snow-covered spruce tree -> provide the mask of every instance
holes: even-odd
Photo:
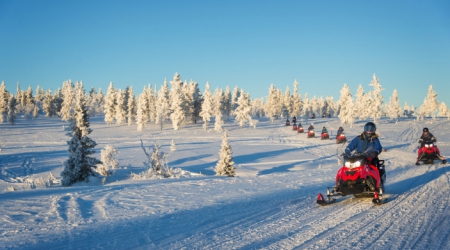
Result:
[[[118,168],[118,158],[117,160],[118,151],[116,148],[108,144],[101,151],[101,163],[97,165],[97,172],[104,176],[109,176],[113,173],[112,170]]]
[[[240,90],[237,85],[236,87],[235,85],[235,88],[233,90],[231,102],[232,107],[231,112],[232,114],[237,107],[237,101],[240,96],[241,92],[240,94]]]
[[[375,124],[379,118],[381,118],[383,110],[383,97],[381,94],[382,90],[384,90],[379,82],[379,81],[375,74],[374,73],[373,78],[373,79],[369,85],[373,87],[373,91],[370,92],[370,96],[372,97],[372,102],[370,106],[371,113],[370,114],[374,121]]]
[[[37,119],[37,118],[39,115],[39,110],[38,105],[35,105],[33,111],[33,119]]]
[[[257,122],[256,120],[252,120],[251,114],[251,110],[250,95],[243,90],[241,90],[241,94],[237,102],[238,106],[234,112],[235,116],[235,123],[239,124],[240,127],[243,128],[247,122],[252,126],[255,127]]]
[[[213,98],[210,88],[209,82],[207,82],[206,85],[205,89],[203,93],[203,102],[201,107],[201,111],[199,115],[201,116],[204,122],[203,127],[206,131],[208,126],[208,125],[212,115],[213,115]]]
[[[312,115],[312,104],[310,100],[309,101],[309,97],[308,93],[305,93],[305,97],[303,101],[302,109],[301,113],[307,118],[311,117]]]
[[[128,126],[132,125],[134,120],[135,114],[135,106],[136,106],[134,93],[132,87],[128,87],[127,90],[127,104],[126,102],[127,108],[127,122]]]
[[[137,104],[136,119],[137,129],[138,131],[142,131],[145,126],[147,119],[147,99],[145,95],[145,91],[139,95],[137,99]]]
[[[301,96],[298,92],[298,83],[296,79],[293,84],[293,88],[292,103],[292,115],[298,117],[300,117],[299,116],[301,112]]]
[[[88,182],[88,177],[96,175],[94,170],[98,164],[103,163],[96,158],[89,156],[95,153],[94,147],[98,144],[87,136],[93,131],[90,127],[89,115],[83,87],[82,86],[76,91],[74,117],[70,121],[70,125],[68,128],[69,132],[66,134],[72,138],[67,142],[69,146],[68,152],[70,152],[69,159],[64,162],[64,169],[61,173],[62,179],[61,184],[64,186],[69,186],[76,182],[83,181]]]
[[[280,101],[277,94],[277,90],[274,85],[275,84],[271,84],[269,88],[269,92],[267,98],[266,104],[265,105],[265,109],[264,109],[266,117],[267,117],[272,121],[270,122],[274,122],[274,120],[278,118],[279,113],[278,112],[278,106],[280,105],[281,101],[281,99]]]
[[[114,122],[116,107],[116,91],[112,82],[110,82],[110,84],[108,88],[106,96],[104,98],[104,106],[103,106],[105,117],[104,115],[104,119],[107,124],[111,124]]]
[[[396,89],[394,89],[393,93],[390,99],[389,104],[385,107],[386,115],[391,119],[395,119],[397,120],[402,114],[402,109],[399,102],[398,93]]]
[[[226,88],[224,96],[224,108],[225,114],[227,118],[225,119],[229,120],[230,114],[231,116],[232,106],[232,98],[231,91],[229,86],[226,86]]]
[[[330,114],[328,115],[334,116],[338,109],[337,104],[332,96],[327,96],[325,100],[326,104],[326,114]]]
[[[440,106],[439,104],[439,111],[438,116],[443,117],[447,117],[449,121],[450,119],[450,111],[446,104],[444,102],[441,102]]]
[[[148,121],[151,123],[155,123],[156,121],[155,101],[156,98],[151,85],[149,84],[146,90],[145,89],[145,94],[147,101],[147,109]]]
[[[290,89],[288,85],[286,88],[285,94],[283,96],[283,117],[289,117],[292,115],[293,111],[292,104],[292,100],[290,92]]]
[[[176,72],[173,78],[173,81],[170,82],[172,86],[172,87],[169,93],[170,103],[170,109],[172,113],[170,115],[170,119],[171,119],[174,130],[179,130],[180,126],[183,124],[185,119],[186,119],[185,115],[185,111],[184,106],[185,108],[186,104],[185,98],[182,91],[182,85],[183,83],[180,78],[181,78],[179,74],[177,73]]]
[[[10,125],[14,125],[15,124],[16,116],[16,100],[14,96],[12,95],[11,94],[8,100],[8,104],[7,117],[8,122]]]
[[[264,102],[263,98],[257,98],[259,99],[255,99],[251,100],[251,116],[254,117],[260,118],[264,116]]]
[[[164,125],[164,123],[169,117],[169,111],[170,113],[169,107],[167,101],[167,97],[164,88],[161,88],[158,93],[155,103],[156,120],[155,122],[160,125],[160,129],[162,130]]]
[[[116,97],[115,116],[116,124],[120,125],[121,124],[126,120],[126,114],[127,116],[126,110],[125,95],[125,91],[124,91],[120,89],[116,91]]]
[[[62,93],[63,97],[61,109],[60,114],[62,120],[64,121],[68,121],[71,119],[72,115],[72,110],[74,95],[74,86],[71,80],[69,80],[63,82]]]
[[[43,112],[44,112],[46,117],[51,117],[56,114],[56,113],[53,106],[53,95],[51,89],[49,89],[46,93],[43,102]]]
[[[7,93],[8,95],[5,84],[2,80],[2,84],[0,86],[0,123],[3,123],[6,113],[8,101],[7,96]]]
[[[172,139],[171,143],[171,147],[170,148],[171,152],[175,152],[176,150],[176,146],[174,140]]]
[[[227,176],[234,177],[235,175],[235,168],[232,155],[232,150],[228,140],[228,132],[225,130],[223,133],[223,138],[222,140],[221,149],[219,153],[219,160],[216,165],[215,169],[216,175],[223,176]]]
[[[213,111],[215,118],[215,123],[214,130],[220,132],[222,132],[222,128],[224,123],[223,114],[225,113],[224,108],[224,97],[223,90],[218,88],[217,87],[213,97],[213,103],[214,101],[213,107]]]
[[[188,86],[190,90],[188,90],[191,102],[189,105],[190,105],[190,115],[193,123],[197,123],[197,119],[199,118],[199,114],[201,110],[202,99],[202,95],[200,90],[198,86],[198,82],[193,82],[195,81],[191,80]]]
[[[350,90],[347,84],[344,84],[344,85],[340,92],[341,94],[340,98],[338,102],[338,103],[340,107],[340,112],[338,116],[341,121],[341,125],[342,124],[350,125],[350,127],[353,127],[354,119],[355,121],[354,114],[354,107],[353,98],[351,94]]]
[[[418,115],[417,120],[422,119],[427,116],[432,116],[433,119],[435,119],[436,111],[438,110],[439,104],[438,100],[437,99],[437,94],[433,89],[433,85],[430,85],[428,89],[427,97],[425,98],[423,103],[420,107],[418,111]]]
[[[95,109],[96,114],[103,114],[104,112],[103,108],[104,104],[104,95],[102,91],[102,88],[99,88],[99,89],[96,96],[96,105]]]

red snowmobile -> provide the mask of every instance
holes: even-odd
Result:
[[[288,119],[286,122],[286,126],[290,126],[290,121]]]
[[[299,126],[298,129],[298,133],[303,133],[304,132],[303,127]]]
[[[309,130],[307,134],[307,138],[315,138],[315,134],[313,130]]]
[[[296,131],[297,130],[297,126],[296,123],[294,123],[292,129],[292,130]]]
[[[346,137],[344,133],[342,133],[337,136],[336,137],[336,142],[337,144],[344,143],[347,141]]]
[[[420,161],[421,161],[425,164],[433,164],[435,160],[441,160],[443,165],[447,162],[446,161],[445,157],[441,156],[440,157],[440,152],[438,148],[432,143],[427,143],[429,144],[422,144],[418,151],[418,158],[416,164],[416,165],[420,165]]]
[[[325,132],[323,133],[321,133],[321,140],[328,139],[329,139],[329,134]]]
[[[386,178],[385,171],[384,160],[379,160],[378,167],[370,164],[371,158],[364,154],[355,154],[350,156],[344,155],[344,166],[338,170],[336,175],[335,186],[327,188],[327,201],[321,193],[318,194],[317,201],[318,205],[327,205],[335,202],[334,197],[340,196],[353,195],[357,198],[373,197],[372,202],[377,205],[384,203],[385,200],[380,199],[384,192],[384,183]]]

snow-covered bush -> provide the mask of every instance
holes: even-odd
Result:
[[[118,153],[117,149],[112,146],[108,144],[101,151],[101,163],[97,165],[97,172],[104,176],[109,176],[113,173],[112,170],[117,168],[118,166],[118,162],[117,157]]]
[[[145,174],[146,175],[150,177],[154,175],[157,175],[166,178],[171,177],[172,175],[171,169],[169,167],[166,160],[167,156],[166,154],[160,151],[160,146],[156,144],[156,139],[151,154],[148,153],[143,144],[142,139],[141,142],[141,146],[144,152],[147,157],[147,161],[144,162],[144,165],[146,165],[148,169]]]

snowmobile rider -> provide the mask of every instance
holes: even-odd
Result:
[[[294,124],[296,124],[296,120],[297,122],[296,117],[297,116],[293,116],[293,119],[292,120]]]
[[[371,164],[379,167],[378,160],[379,162],[378,155],[382,152],[382,147],[380,142],[376,133],[376,125],[372,122],[367,122],[364,127],[364,132],[360,135],[354,138],[348,145],[345,150],[345,153],[349,156],[354,149],[358,153],[366,153],[371,159]]]
[[[344,129],[341,127],[340,126],[337,132],[337,136],[338,136],[343,133]]]
[[[308,128],[308,132],[314,130],[314,127],[312,123],[311,124]]]
[[[432,133],[430,133],[428,128],[426,126],[424,129],[423,127],[423,132],[419,140],[419,142],[423,148],[424,144],[434,144],[436,143],[436,139]],[[436,147],[436,145],[433,146],[435,146],[437,155],[440,157],[440,152],[439,148]]]
[[[325,126],[324,126],[322,130],[322,135],[324,133],[328,133],[328,132]]]

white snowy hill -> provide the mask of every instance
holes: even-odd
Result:
[[[40,118],[36,120],[18,120],[16,125],[0,124],[0,240],[0,249],[450,249],[450,164],[415,165],[418,142],[423,127],[428,127],[437,138],[442,155],[450,156],[450,121],[443,118],[420,121],[403,119],[396,123],[383,119],[377,123],[382,145],[388,150],[379,156],[386,161],[387,177],[385,196],[389,202],[380,206],[373,205],[370,198],[357,199],[350,196],[342,197],[337,203],[323,207],[316,205],[316,195],[334,184],[335,173],[340,167],[335,154],[342,146],[331,140],[321,140],[316,132],[317,138],[307,139],[305,134],[298,134],[280,120],[273,123],[266,119],[261,119],[255,129],[242,128],[230,122],[223,126],[229,131],[229,140],[236,166],[236,177],[215,176],[214,168],[219,157],[222,134],[212,131],[205,131],[200,124],[189,124],[175,132],[168,123],[162,131],[154,124],[138,132],[135,125],[106,125],[101,116],[91,119],[92,134],[88,135],[98,143],[96,157],[100,159],[100,150],[109,144],[118,150],[119,169],[103,183],[101,179],[92,178],[90,183],[78,183],[70,187],[63,187],[58,183],[64,162],[68,157],[67,137],[63,127],[69,125],[57,118]],[[168,158],[169,167],[176,169],[178,178],[135,180],[129,174],[145,171],[144,162],[146,158],[140,144],[140,138],[148,148],[156,141],[164,152],[170,154]],[[317,133],[326,125],[333,140],[340,123],[338,118],[321,118],[301,122],[305,128],[313,120]],[[353,128],[344,125],[346,135],[351,139],[361,133],[366,120],[356,122]],[[51,186],[39,186],[39,180],[47,181],[51,172],[56,179]],[[176,152],[170,152],[172,139],[176,145]]]

